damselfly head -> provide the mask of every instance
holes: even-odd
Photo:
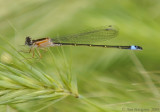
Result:
[[[31,46],[32,45],[32,41],[30,37],[28,36],[27,38],[26,36],[25,45]]]

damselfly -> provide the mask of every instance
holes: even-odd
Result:
[[[142,47],[134,45],[128,46],[113,45],[109,45],[93,44],[97,42],[101,42],[108,41],[110,39],[115,38],[118,34],[118,30],[114,27],[110,25],[103,27],[94,29],[77,34],[76,34],[65,36],[53,38],[43,38],[35,40],[33,40],[29,37],[26,37],[25,44],[31,47],[29,52],[33,51],[33,58],[34,56],[34,49],[37,48],[42,48],[54,46],[70,45],[75,46],[84,46],[95,47],[112,48],[124,49],[133,50],[142,50]],[[39,51],[38,51],[39,54],[41,58],[41,55]]]

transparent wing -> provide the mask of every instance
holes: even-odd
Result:
[[[84,44],[90,44],[95,43],[104,42],[110,39],[115,38],[118,34],[118,30],[117,28],[110,25],[111,26],[106,26],[93,29],[89,30],[86,31],[78,34],[69,35],[60,37],[56,37],[52,39],[53,43],[75,43],[79,44],[77,43]]]

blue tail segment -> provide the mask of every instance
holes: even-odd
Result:
[[[142,47],[133,45],[131,47],[130,45],[130,50],[142,50]]]

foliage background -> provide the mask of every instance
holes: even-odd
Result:
[[[141,51],[135,51],[111,49],[80,47],[74,47],[50,48],[48,53],[42,51],[43,58],[40,60],[33,59],[28,61],[24,61],[27,65],[47,74],[55,78],[57,82],[63,82],[61,78],[58,78],[57,68],[61,71],[63,71],[62,76],[66,80],[68,84],[72,85],[72,92],[77,95],[79,93],[80,98],[75,98],[74,95],[69,96],[64,99],[57,100],[54,105],[52,101],[42,102],[44,101],[34,100],[30,102],[1,105],[0,110],[2,112],[30,112],[34,111],[47,112],[81,112],[86,111],[90,112],[105,111],[113,111],[120,112],[124,109],[149,109],[156,108],[160,109],[159,106],[160,95],[159,91],[160,81],[159,83],[160,54],[159,50],[160,46],[160,40],[159,36],[160,26],[160,1],[158,0],[88,0],[36,0],[32,1],[24,0],[23,1],[17,0],[12,1],[10,0],[0,0],[0,34],[1,38],[0,45],[0,51],[1,63],[9,67],[24,68],[20,69],[28,73],[32,69],[26,69],[26,68],[19,59],[23,59],[25,57],[31,57],[31,54],[16,52],[24,46],[18,46],[24,44],[25,36],[30,36],[33,38],[51,37],[68,34],[80,31],[87,28],[108,25],[116,25],[120,30],[118,38],[120,41],[124,41],[128,44],[134,44],[142,46],[145,50]],[[5,90],[11,90],[3,85],[8,84],[1,73],[1,78],[0,87],[2,93]],[[7,74],[9,68],[4,69],[1,65],[0,70]],[[3,94],[1,94],[1,102]]]

